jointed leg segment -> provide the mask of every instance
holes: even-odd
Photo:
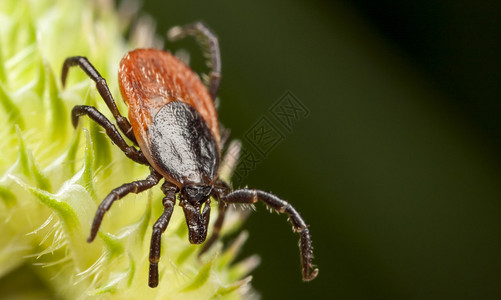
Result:
[[[79,117],[83,115],[87,115],[93,120],[105,129],[107,134],[114,143],[125,153],[127,157],[138,163],[148,165],[148,163],[142,152],[133,147],[128,145],[118,131],[114,125],[102,114],[94,107],[82,105],[78,105],[73,108],[72,113],[72,122],[74,127],[77,126]]]
[[[211,237],[207,240],[198,255],[200,256],[208,250],[209,250],[214,243],[219,237],[220,231],[224,222],[225,217],[227,209],[227,204],[221,200],[230,190],[229,186],[221,180],[218,180],[215,185],[213,194],[218,201],[218,217],[214,225],[213,230]]]
[[[150,260],[149,275],[149,279],[148,283],[150,287],[155,288],[158,284],[159,279],[158,268],[158,263],[160,258],[161,250],[161,236],[166,229],[170,220],[173,210],[175,204],[176,194],[178,192],[178,188],[173,184],[166,181],[162,186],[162,190],[166,196],[163,199],[164,212],[163,213],[156,222],[153,227],[153,231],[151,240],[150,249],[149,262]]]
[[[152,187],[158,183],[162,176],[155,171],[152,172],[146,179],[124,184],[121,186],[112,190],[110,194],[102,201],[97,210],[92,225],[91,229],[91,233],[87,240],[89,243],[93,241],[96,236],[102,221],[104,214],[109,210],[111,206],[115,201],[120,199],[130,193],[139,193]]]
[[[188,35],[197,35],[202,37],[206,40],[208,44],[209,54],[211,60],[210,65],[212,69],[209,75],[209,92],[211,97],[214,102],[218,93],[221,77],[221,64],[219,43],[217,37],[204,23],[200,22],[195,22],[195,23],[182,26],[177,26],[172,28],[168,33],[168,37],[171,41],[175,41],[183,38]]]
[[[107,85],[106,81],[87,59],[86,57],[78,56],[74,56],[66,59],[63,65],[62,74],[62,83],[64,88],[69,68],[73,66],[79,66],[92,80],[96,82],[96,86],[101,96],[109,108],[115,118],[120,129],[132,142],[137,145],[137,142],[133,133],[132,128],[129,122],[126,118],[121,115],[110,91]]]
[[[219,213],[213,228],[213,231],[211,236],[205,243],[203,247],[199,253],[198,256],[200,256],[210,249],[214,242],[218,240],[220,232],[221,229],[225,218],[227,206],[227,204],[222,201],[218,201],[218,211]]]
[[[279,212],[288,214],[294,229],[300,236],[300,242],[299,242],[301,258],[303,280],[308,281],[312,280],[318,275],[318,269],[314,267],[312,263],[313,255],[312,249],[313,250],[311,238],[308,227],[300,215],[289,203],[270,193],[252,189],[242,189],[231,192],[221,199],[227,203],[237,203],[252,204],[261,201],[271,208]]]

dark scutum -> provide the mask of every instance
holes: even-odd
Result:
[[[199,113],[192,107],[184,103],[177,101],[173,101],[164,106],[156,115],[152,124],[149,130],[152,154],[158,166],[162,168],[176,180],[184,185],[189,184],[195,184],[208,185],[214,182],[216,177],[219,164],[219,159],[218,146],[215,139],[206,123]]]

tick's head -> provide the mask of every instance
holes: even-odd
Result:
[[[180,206],[183,207],[187,225],[189,230],[189,241],[193,244],[200,244],[204,242],[207,235],[207,231],[210,215],[210,195],[212,191],[212,186],[187,185],[183,187],[180,193]]]

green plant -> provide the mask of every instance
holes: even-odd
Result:
[[[200,260],[196,257],[200,246],[190,245],[187,238],[187,230],[181,209],[175,210],[168,229],[163,236],[162,259],[160,263],[161,282],[157,289],[147,287],[149,239],[153,222],[161,213],[161,194],[156,190],[123,199],[107,214],[98,238],[91,245],[85,242],[96,207],[111,189],[123,183],[148,176],[148,168],[132,163],[112,144],[95,124],[86,121],[76,129],[71,128],[70,110],[74,105],[83,103],[96,106],[107,112],[92,83],[82,72],[72,71],[66,89],[62,90],[59,78],[62,62],[67,56],[78,55],[87,56],[108,81],[115,97],[119,96],[116,71],[120,58],[130,49],[159,44],[149,23],[139,23],[131,28],[131,14],[118,16],[113,5],[106,1],[6,0],[0,3],[0,152],[0,261],[0,277],[8,277],[10,273],[24,265],[23,269],[35,273],[57,297],[71,299],[104,295],[109,298],[209,299],[214,298],[242,299],[246,294],[241,292],[248,287],[250,277],[244,278],[257,263],[255,256],[238,263],[232,263],[247,234],[243,231],[232,245],[223,250],[220,242]],[[237,214],[230,215],[223,234],[236,230],[241,222]],[[30,287],[19,281],[13,288],[19,295],[31,295]],[[129,41],[123,37],[126,30],[132,32]],[[121,111],[126,112],[126,106],[118,100]]]

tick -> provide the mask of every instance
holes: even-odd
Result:
[[[105,80],[85,57],[77,56],[66,58],[62,70],[62,83],[64,87],[70,66],[79,66],[95,82],[98,91],[116,120],[117,127],[93,106],[77,105],[72,110],[72,123],[76,128],[80,116],[86,115],[104,128],[110,139],[133,161],[150,167],[151,173],[146,179],[127,183],[112,190],[99,206],[96,212],[87,241],[91,242],[95,239],[104,215],[116,201],[131,193],[139,193],[151,188],[164,179],[161,189],[165,196],[162,201],[164,209],[162,214],[154,224],[151,239],[149,259],[149,287],[157,287],[159,278],[158,267],[161,250],[161,236],[167,227],[177,199],[185,214],[190,244],[201,244],[206,240],[211,208],[211,199],[218,201],[219,214],[211,236],[200,252],[206,251],[218,237],[228,204],[251,204],[261,201],[277,212],[287,214],[295,232],[300,235],[299,245],[303,281],[310,281],[318,275],[318,269],[313,266],[312,242],[308,226],[294,207],[284,200],[270,193],[248,188],[233,190],[218,177],[222,149],[226,140],[220,132],[216,109],[214,104],[221,78],[221,66],[218,40],[211,30],[202,23],[198,22],[182,27],[175,27],[170,32],[171,39],[175,40],[190,35],[201,36],[207,43],[212,65],[207,88],[193,71],[170,53],[154,49],[137,49],[127,53],[120,63],[118,74],[120,91],[128,107],[128,119],[121,115]],[[129,146],[122,134],[134,145]]]

